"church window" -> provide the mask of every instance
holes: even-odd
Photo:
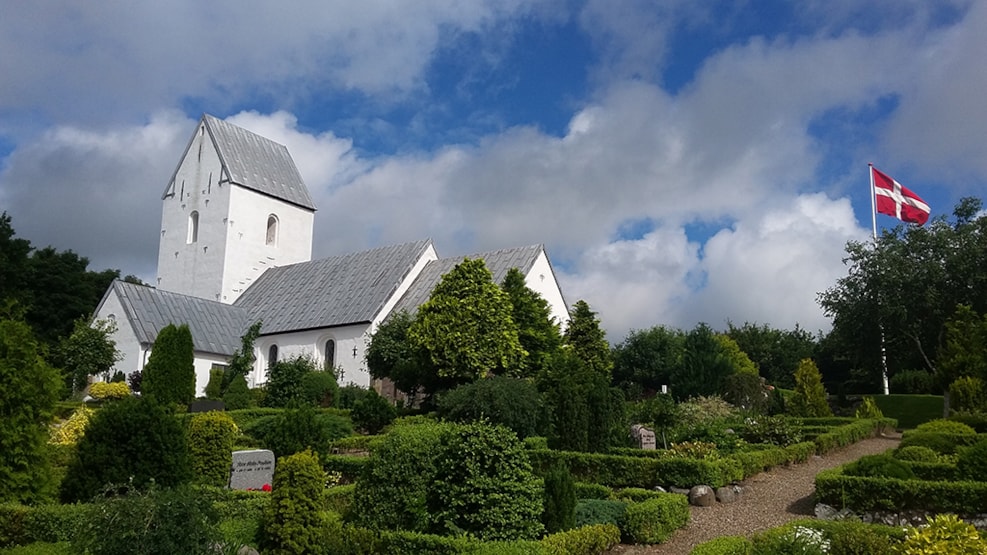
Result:
[[[197,242],[198,234],[199,219],[199,215],[197,211],[192,211],[189,216],[188,226],[188,230],[187,243],[189,244]]]
[[[278,348],[276,344],[272,344],[269,349],[268,356],[268,364],[269,368],[277,364],[278,358]]]
[[[268,216],[266,232],[266,245],[276,246],[278,237],[278,219],[276,215],[272,214]]]
[[[336,345],[334,339],[330,339],[326,341],[325,348],[325,354],[324,367],[326,371],[331,371],[335,366],[335,353]]]

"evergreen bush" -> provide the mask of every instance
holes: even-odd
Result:
[[[748,538],[741,536],[723,536],[702,543],[693,548],[689,555],[752,555],[753,546],[752,542]]]
[[[372,435],[378,434],[396,418],[398,410],[388,401],[371,388],[365,395],[354,403],[350,416],[355,426],[361,429],[366,433]]]
[[[214,367],[210,369],[209,379],[204,391],[206,398],[210,400],[222,400],[223,396],[222,388],[225,377],[225,370],[221,367]]]
[[[196,380],[194,364],[194,346],[190,330],[186,324],[179,326],[169,324],[159,332],[143,372],[141,383],[142,394],[156,397],[159,402],[166,405],[174,403],[188,405],[196,396]]]
[[[353,429],[348,419],[336,415],[319,413],[310,405],[303,404],[285,410],[280,414],[260,418],[245,428],[244,432],[257,439],[268,449],[272,450],[278,458],[310,449],[321,455],[328,453],[329,442],[353,434]]]
[[[805,417],[816,417],[831,416],[832,412],[827,401],[827,394],[822,382],[821,375],[815,363],[810,359],[803,359],[795,372],[795,387],[794,392],[786,404],[786,408],[791,415]]]
[[[906,446],[895,449],[894,457],[902,461],[919,462],[939,462],[939,457],[935,451],[930,448],[922,446]]]
[[[943,419],[937,419],[918,425],[915,429],[916,432],[947,434],[973,435],[977,432],[970,426],[960,422]]]
[[[428,507],[436,531],[448,534],[470,534],[486,541],[496,540],[537,539],[545,531],[541,521],[543,494],[543,482],[534,475],[525,449],[514,433],[505,427],[476,423],[450,428],[441,441],[436,456],[435,481],[427,493]]]
[[[234,444],[238,431],[236,425],[230,416],[221,412],[211,411],[193,415],[189,423],[188,432],[188,446],[192,471],[197,483],[222,487],[228,484]]]
[[[305,555],[323,552],[328,541],[327,528],[329,517],[320,504],[326,477],[316,455],[308,450],[277,459],[270,502],[264,511],[260,547],[265,554],[280,555]]]
[[[250,390],[244,376],[239,375],[232,378],[226,392],[223,395],[222,399],[227,410],[238,410],[250,408],[256,406],[253,395]]]
[[[666,541],[674,531],[685,526],[689,520],[689,507],[687,498],[683,495],[675,494],[666,494],[638,503],[628,504],[621,526],[622,533],[631,543],[642,544],[654,544]]]
[[[100,400],[113,400],[125,398],[131,395],[131,391],[128,385],[124,382],[95,382],[90,387],[89,394],[93,399]]]
[[[619,525],[622,521],[628,505],[627,501],[596,499],[587,499],[577,501],[575,512],[575,525],[578,527],[601,524],[608,524]]]
[[[987,439],[984,439],[969,447],[960,450],[956,465],[960,477],[964,480],[987,482]]]
[[[904,370],[894,374],[889,381],[889,386],[892,393],[897,394],[907,394],[916,395],[931,394],[935,392],[935,384],[933,375],[927,371],[921,370]]]
[[[438,413],[445,419],[456,422],[465,423],[478,421],[482,419],[492,424],[506,426],[516,433],[521,439],[542,433],[544,409],[541,396],[531,381],[501,376],[493,376],[455,388],[442,395],[438,400]]]
[[[177,486],[189,479],[190,469],[185,434],[179,421],[151,397],[129,397],[104,407],[96,412],[77,446],[75,455],[61,484],[61,499],[66,502],[86,501],[98,494],[107,484],[130,484],[138,488],[144,488],[153,483],[165,488]]]
[[[309,357],[299,355],[287,360],[279,361],[268,369],[268,376],[264,406],[279,408],[286,407],[294,401],[305,401],[305,390],[303,386],[303,377],[309,373],[319,371],[316,363]]]
[[[302,375],[301,382],[302,396],[305,401],[310,404],[317,407],[329,407],[333,406],[338,389],[339,389],[335,374],[327,371],[313,371]]]
[[[973,526],[959,519],[955,514],[941,514],[929,518],[927,526],[920,528],[909,528],[906,532],[905,539],[900,545],[896,546],[895,553],[902,555],[981,555],[987,552],[987,543]]]
[[[949,385],[950,401],[950,409],[958,411],[977,411],[987,409],[987,389],[983,380],[977,377],[964,376],[956,379]]]
[[[575,527],[575,517],[576,493],[574,481],[571,474],[564,465],[558,464],[545,475],[544,482],[544,509],[542,520],[546,530],[550,534],[570,529]]]
[[[877,455],[866,455],[855,461],[843,467],[844,474],[851,476],[874,477],[880,477],[907,480],[915,478],[914,472],[906,465],[902,462],[886,454],[881,454]]]
[[[863,398],[862,404],[857,409],[855,413],[855,418],[864,418],[875,419],[883,418],[883,413],[877,405],[873,397],[868,396]]]

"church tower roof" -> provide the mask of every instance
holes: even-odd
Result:
[[[303,208],[315,211],[316,207],[296,166],[285,146],[208,114],[204,114],[201,120],[220,158],[223,171],[220,179]],[[193,134],[182,157],[183,161],[195,139]],[[175,176],[173,175],[165,192],[165,196],[171,191]]]

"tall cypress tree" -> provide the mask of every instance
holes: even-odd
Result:
[[[547,360],[561,345],[561,336],[559,325],[551,315],[551,306],[539,293],[527,287],[523,274],[516,268],[510,268],[501,285],[502,289],[507,293],[512,305],[512,317],[518,328],[518,339],[528,355],[525,374],[529,376],[536,375],[542,368]]]
[[[196,391],[196,380],[194,364],[194,346],[190,330],[186,324],[177,327],[173,324],[169,324],[159,332],[147,364],[144,369],[141,387],[144,395],[154,396],[159,402],[167,404],[175,403],[188,404],[194,399]]]
[[[610,346],[605,337],[605,332],[600,326],[600,322],[586,301],[580,299],[573,306],[571,319],[564,335],[564,344],[571,347],[579,358],[588,364],[592,370],[610,380],[613,364],[613,359]]]

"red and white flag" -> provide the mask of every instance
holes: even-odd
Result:
[[[890,177],[871,166],[877,212],[897,218],[902,221],[922,225],[929,219],[931,208],[920,197]]]

